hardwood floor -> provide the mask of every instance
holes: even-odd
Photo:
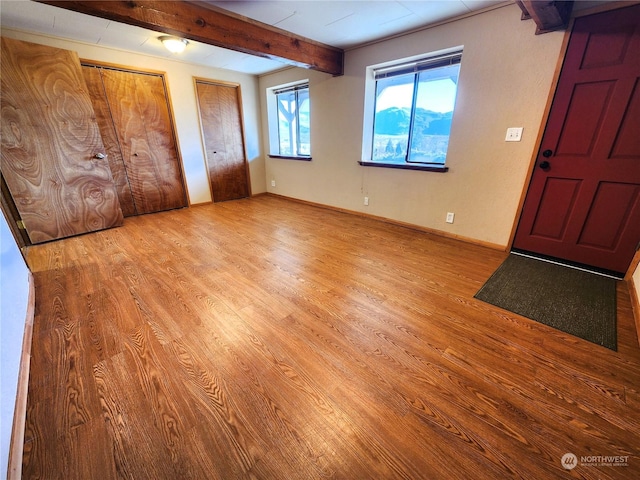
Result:
[[[36,308],[22,478],[101,479],[237,479],[357,479],[640,478],[640,353],[626,284],[618,283],[618,353],[475,300],[473,296],[507,254],[356,216],[267,196],[125,219],[123,227],[33,247],[27,253],[36,281]],[[568,451],[578,456],[628,456],[627,466],[579,466],[565,471],[559,460]]]

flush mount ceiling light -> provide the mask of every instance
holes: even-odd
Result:
[[[186,47],[189,41],[173,36],[160,36],[159,39],[168,50],[173,53],[181,53]]]

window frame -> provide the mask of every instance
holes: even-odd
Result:
[[[281,153],[280,146],[281,146],[280,139],[281,132],[280,127],[280,119],[279,102],[278,95],[295,92],[295,102],[296,106],[295,113],[296,135],[296,151],[299,152],[300,129],[299,106],[299,91],[307,90],[308,100],[310,103],[310,88],[309,79],[304,80],[282,85],[275,86],[267,89],[267,102],[268,118],[269,140],[269,157],[274,158],[291,160],[310,161],[312,160],[311,154],[307,155],[301,154],[290,155]],[[309,140],[309,149],[311,149],[311,143]]]
[[[445,156],[445,163],[434,163],[410,161],[409,152],[412,142],[415,117],[417,90],[420,72],[452,65],[461,65],[463,46],[458,46],[452,48],[374,65],[367,67],[367,72],[365,90],[365,103],[362,157],[358,163],[363,166],[381,167],[386,168],[430,171],[437,172],[448,172]],[[414,76],[413,80],[414,84],[413,97],[411,108],[410,126],[407,141],[407,156],[404,163],[386,162],[373,159],[375,132],[374,134],[377,97],[377,84],[378,80],[391,77],[410,74]],[[458,92],[456,87],[456,97]]]

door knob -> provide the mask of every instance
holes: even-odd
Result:
[[[549,162],[545,160],[546,161],[542,161],[539,165],[540,168],[544,170],[548,169],[550,167],[550,163]]]
[[[106,158],[106,155],[102,153],[96,153],[94,157],[97,159],[102,159]]]
[[[551,157],[553,153],[552,150],[548,149],[542,152],[542,156],[546,158],[547,158]]]

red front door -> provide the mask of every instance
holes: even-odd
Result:
[[[566,56],[514,242],[514,248],[620,273],[626,272],[640,240],[640,5],[576,19]]]

